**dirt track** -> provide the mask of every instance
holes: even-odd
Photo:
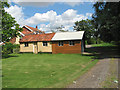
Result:
[[[117,74],[118,70],[117,72],[118,68],[118,59],[119,59],[117,55],[116,56],[117,49],[114,51],[110,51],[114,49],[112,49],[106,48],[108,49],[104,48],[106,49],[94,48],[90,49],[93,50],[94,50],[98,53],[100,53],[100,56],[99,54],[97,59],[99,60],[97,64],[86,73],[80,77],[80,78],[74,81],[75,82],[70,85],[66,87],[69,88],[103,88],[104,85],[102,84],[108,77],[112,77],[113,73],[115,75],[118,80],[118,72]],[[109,88],[114,88],[116,87],[117,89],[118,85],[113,85],[115,86],[106,87]],[[91,48],[90,45],[89,48]],[[112,83],[114,83],[113,80]]]

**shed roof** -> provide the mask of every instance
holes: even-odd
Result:
[[[64,40],[81,40],[83,37],[84,31],[78,31],[76,32],[59,32],[55,34],[51,40],[53,41]]]

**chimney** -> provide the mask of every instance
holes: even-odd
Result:
[[[36,28],[38,29],[37,25]]]

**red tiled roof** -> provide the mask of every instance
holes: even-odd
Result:
[[[51,41],[51,40],[55,33],[49,33],[47,34],[40,34],[28,35],[24,36],[20,41],[21,42],[27,42],[40,41]]]
[[[40,31],[39,29],[35,28],[25,25],[26,27],[23,26],[23,31],[22,32],[24,35],[30,35],[30,34],[33,34],[33,32],[37,32],[38,31],[39,33],[46,33],[44,31]],[[32,31],[29,30],[26,27],[27,27],[32,30]],[[34,31],[32,32],[32,31]]]
[[[44,33],[45,32],[38,30],[40,29],[35,28],[25,25],[26,26],[32,30],[36,32],[37,31]]]
[[[28,35],[34,33],[30,31],[23,27],[23,31],[21,32],[25,35]]]
[[[11,39],[10,40],[10,41],[13,45],[16,41],[16,37],[15,37]]]

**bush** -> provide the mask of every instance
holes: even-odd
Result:
[[[13,44],[9,42],[10,43],[6,42],[8,43],[4,43],[6,44],[2,46],[2,57],[6,57],[4,58],[8,57],[8,54],[15,53],[19,53],[20,45],[16,44]]]
[[[87,45],[91,44],[95,44],[96,42],[97,41],[93,38],[90,38],[90,39],[86,41],[86,45],[89,44]]]
[[[4,43],[6,44],[2,46],[2,57],[8,57],[8,54],[13,53],[13,49],[14,47],[12,43]]]
[[[13,49],[13,53],[19,53],[20,47],[20,45],[18,44],[14,44],[13,47],[14,45]]]

